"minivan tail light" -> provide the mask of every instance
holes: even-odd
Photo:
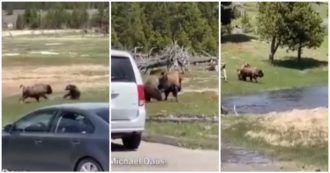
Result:
[[[145,102],[145,96],[144,89],[144,85],[139,85],[137,86],[138,88],[138,102],[139,106],[144,106]]]

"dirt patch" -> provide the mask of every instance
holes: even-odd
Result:
[[[48,55],[57,55],[60,53],[48,51],[32,51],[29,53],[34,54]]]
[[[3,56],[17,56],[21,54],[18,53],[4,53]]]
[[[219,93],[219,89],[217,88],[210,88],[196,89],[192,89],[186,88],[188,89],[183,89],[182,92],[178,93],[180,94],[189,93],[193,93],[193,92],[197,93],[210,92],[214,92]]]
[[[53,46],[62,45],[64,43],[47,43],[44,45],[49,46]]]
[[[30,66],[28,67],[20,66],[22,67],[4,67],[2,73],[3,71],[3,79],[2,83],[3,89],[3,96],[6,97],[16,95],[22,91],[18,88],[20,84],[29,85],[36,83],[48,83],[53,86],[54,92],[59,91],[63,91],[65,86],[70,83],[77,85],[81,90],[88,90],[92,88],[108,87],[109,75],[109,70],[108,66],[102,65],[66,65],[62,66],[33,67]]]
[[[50,34],[69,33],[80,33],[81,31],[82,30],[67,29],[65,30],[16,30],[6,31],[2,32],[2,37],[13,37],[17,36],[34,35]]]

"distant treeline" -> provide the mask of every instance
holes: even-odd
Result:
[[[123,2],[119,3],[115,2],[111,4],[112,8],[111,26],[112,34],[111,42],[113,47],[123,49],[132,49],[138,46],[142,46],[145,53],[152,48],[156,51],[161,49],[176,41],[181,46],[189,48],[189,51],[193,51],[197,53],[204,51],[214,55],[218,55],[218,2],[204,2],[200,3],[196,2],[142,2],[129,3]]]
[[[16,15],[15,29],[63,29],[70,28],[79,29],[95,27],[102,28],[103,32],[108,32],[109,24],[109,3],[83,3],[85,2],[74,3],[60,2],[62,3],[54,2],[35,2],[31,3],[21,2],[9,2],[7,3],[3,3],[3,9],[6,9],[6,15]],[[24,10],[24,13],[14,14],[14,10],[18,9]]]
[[[43,9],[45,10],[54,8],[59,7],[61,7],[65,9],[84,8],[94,8],[109,7],[109,3],[107,2],[3,2],[2,5],[2,9],[5,10],[23,9],[34,8],[39,9]]]

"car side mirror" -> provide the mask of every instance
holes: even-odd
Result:
[[[13,124],[8,124],[4,127],[3,131],[4,129],[4,131],[9,133],[13,130],[14,126]]]

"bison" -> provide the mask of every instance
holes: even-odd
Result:
[[[150,70],[149,75],[157,75],[161,74],[161,73],[166,71],[167,70],[160,68],[156,68],[158,69],[154,69]]]
[[[180,93],[182,86],[182,81],[183,79],[182,74],[179,73],[179,71],[170,71],[168,72],[162,72],[159,78],[159,80],[158,89],[165,93],[165,100],[167,100],[169,93],[172,93],[178,103],[178,98],[177,96],[179,91]]]
[[[76,99],[80,99],[81,92],[80,91],[76,85],[70,84],[66,86],[65,90],[69,92],[67,93],[63,96],[64,99],[68,97],[73,100]]]
[[[148,103],[149,101],[150,103],[151,99],[156,99],[158,101],[162,101],[162,95],[158,87],[159,82],[156,76],[149,76],[145,83],[144,82],[144,86],[145,98]]]
[[[264,74],[262,70],[260,69],[251,67],[249,64],[247,64],[241,67],[243,68],[239,69],[238,70],[238,78],[239,80],[243,80],[246,81],[249,76],[251,82],[254,78],[255,82],[259,82],[257,80],[258,77],[261,78],[265,75]]]
[[[18,100],[24,102],[26,98],[32,97],[30,98],[35,98],[38,103],[40,98],[41,97],[48,99],[47,97],[47,93],[48,95],[52,94],[52,87],[50,85],[46,84],[36,84],[29,86],[25,86],[21,84],[20,87],[21,89],[22,87],[22,97]]]

